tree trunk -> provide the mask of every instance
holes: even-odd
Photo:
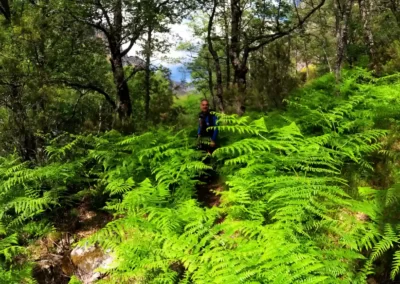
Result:
[[[99,135],[102,129],[103,119],[102,111],[103,107],[102,108],[102,104],[100,101],[99,108],[99,120],[98,129],[98,133]]]
[[[7,23],[10,23],[11,21],[11,12],[10,5],[8,0],[0,0],[0,14],[2,14],[5,18]]]
[[[400,27],[400,4],[398,0],[389,0],[388,2],[389,8],[391,11],[396,20],[398,26]]]
[[[348,41],[348,35],[349,23],[351,18],[351,14],[354,0],[345,0],[340,4],[340,0],[334,0],[336,21],[336,38],[337,48],[336,52],[335,77],[338,84],[341,80],[341,68],[345,57]]]
[[[242,66],[237,67],[239,68],[234,68],[234,84],[237,88],[236,100],[235,105],[237,114],[239,115],[243,115],[245,111],[245,96],[247,85],[247,81],[246,79],[248,71],[246,64]]]
[[[238,83],[240,81],[238,77],[240,73],[239,70],[241,65],[240,58],[240,25],[242,14],[240,7],[240,0],[231,0],[231,34],[230,51],[229,53],[234,71],[234,83]]]
[[[377,71],[378,71],[379,67],[378,68],[379,63],[377,59],[377,57],[374,38],[371,27],[370,22],[370,10],[371,6],[370,4],[370,0],[358,0],[359,4],[360,14],[363,26],[364,38],[365,43],[368,49],[368,53],[370,60],[370,64],[371,68]]]
[[[40,8],[40,12],[41,18],[39,23],[40,29],[40,40],[38,43],[37,49],[35,46],[36,56],[36,61],[37,75],[39,75],[38,85],[39,89],[45,90],[46,72],[46,65],[47,59],[46,50],[46,40],[48,29],[47,29],[49,18],[48,19],[49,5],[49,0],[44,0]],[[40,95],[40,96],[35,105],[33,105],[32,109],[37,120],[37,124],[39,129],[42,133],[47,133],[50,131],[49,120],[52,121],[47,115],[41,116],[37,114],[39,109],[42,113],[46,113],[46,109],[50,95],[46,91]],[[44,138],[40,136],[31,136],[35,139],[36,157],[37,160],[41,159],[44,160],[46,159],[45,154],[45,148],[46,142]]]
[[[326,49],[329,44],[328,45],[328,40],[326,35],[327,34],[323,32],[322,37],[322,48],[324,52],[324,58],[328,66],[330,74],[331,73],[333,72]],[[318,10],[319,25],[320,24],[322,28],[322,26],[327,27],[328,25],[326,17],[324,19],[321,13],[321,10]],[[322,31],[326,31],[325,29]]]
[[[208,79],[208,83],[210,94],[212,99],[213,107],[216,108],[217,104],[215,98],[213,84],[213,73],[210,64],[210,60],[207,56],[207,67]]]
[[[116,86],[117,90],[117,103],[116,103],[118,115],[121,120],[125,120],[131,116],[132,112],[132,105],[128,85],[126,79],[125,81],[125,76],[122,62],[122,58],[119,52],[118,54],[114,55],[111,60],[114,82]]]
[[[304,58],[306,67],[306,83],[310,78],[310,72],[309,68],[308,51],[307,44],[307,40],[303,35],[304,50],[305,54]]]
[[[240,34],[242,15],[243,11],[241,9],[240,4],[240,0],[231,0],[231,32],[230,53],[230,57],[232,65],[234,72],[234,78],[233,82],[236,88],[236,110],[239,115],[242,115],[244,112],[244,108],[246,85],[246,77],[248,72],[247,63],[248,56],[249,52],[245,50],[241,59],[240,56],[241,52],[240,39]]]
[[[116,0],[116,4],[114,10],[114,32],[111,36],[111,41],[109,43],[110,49],[112,54],[112,58],[111,58],[114,81],[117,91],[117,111],[120,119],[123,123],[131,116],[132,112],[132,105],[130,97],[130,94],[127,82],[125,78],[124,70],[122,60],[123,54],[121,53],[122,31],[123,27],[122,23],[123,19],[122,10],[122,0]]]
[[[150,111],[150,104],[151,78],[151,71],[150,67],[151,61],[151,53],[152,33],[152,29],[150,26],[147,35],[146,57],[145,81],[145,86],[146,90],[145,97],[145,115],[146,121],[149,117]]]
[[[225,45],[226,51],[225,49],[226,57],[226,87],[228,90],[230,86],[231,74],[230,58],[229,54],[230,50],[229,35],[229,28],[228,17],[226,7],[226,3],[227,2],[223,1],[223,7],[224,11],[223,13],[224,23],[225,41]]]
[[[17,132],[15,136],[18,137],[18,150],[21,156],[24,161],[30,161],[35,160],[37,148],[36,145],[35,137],[31,129],[27,127],[27,123],[28,119],[25,107],[21,100],[19,87],[16,85],[11,85],[11,101],[10,99],[11,106],[11,116],[13,120],[16,127]]]
[[[211,15],[209,19],[208,28],[207,38],[208,46],[209,51],[212,56],[214,62],[216,73],[216,83],[217,95],[216,93],[217,100],[217,104],[219,111],[224,112],[223,95],[223,84],[221,67],[218,54],[217,53],[214,48],[211,36],[216,9],[218,4],[217,0],[214,0],[214,3]]]

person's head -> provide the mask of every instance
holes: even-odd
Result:
[[[201,102],[200,107],[202,112],[206,112],[209,111],[209,101],[207,99],[203,99]]]

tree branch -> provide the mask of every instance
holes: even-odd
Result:
[[[61,80],[57,82],[73,88],[82,89],[96,92],[104,96],[104,97],[109,104],[115,109],[117,108],[115,101],[114,101],[108,93],[101,88],[97,86],[90,83],[88,84],[79,83],[75,82],[70,82],[66,80]]]
[[[138,67],[140,68],[133,68],[132,72],[130,73],[124,81],[124,83],[128,82],[135,74],[141,71],[142,71],[146,70],[142,67]]]
[[[295,8],[296,12],[296,15],[299,22],[301,21],[301,18],[299,13],[298,8],[296,4],[296,0],[293,0],[293,4]]]
[[[109,32],[105,27],[101,25],[101,21],[98,23],[94,23],[90,21],[88,21],[84,19],[77,17],[72,11],[68,10],[69,14],[77,21],[83,23],[92,27],[103,32],[106,36],[108,38],[110,37],[110,33]]]
[[[103,5],[101,4],[100,0],[97,0],[96,3],[96,4],[101,10],[103,14],[103,15],[105,18],[111,32],[112,33],[113,33],[112,28],[112,24],[109,16]]]
[[[280,23],[279,19],[280,19],[281,8],[282,0],[279,0],[277,15],[276,20],[276,26],[278,31],[280,31]],[[297,11],[297,6],[296,9]]]
[[[326,0],[321,0],[321,2],[310,11],[301,19],[299,19],[297,24],[289,29],[285,31],[279,32],[273,34],[267,35],[263,35],[256,37],[251,40],[251,44],[257,41],[262,41],[256,45],[252,46],[251,47],[249,43],[248,49],[247,47],[249,53],[250,52],[255,51],[264,46],[278,39],[288,35],[300,27],[303,26],[306,21],[318,10],[325,4]]]
[[[11,20],[11,16],[10,5],[8,1],[9,0],[0,0],[0,9],[1,15],[2,13],[5,18],[7,22],[10,22]]]
[[[121,57],[123,57],[128,54],[128,53],[132,48],[133,46],[136,42],[140,36],[140,33],[137,33],[137,34],[133,36],[130,40],[129,46],[124,50],[121,53]],[[141,29],[142,28],[138,29],[141,30]]]
[[[82,98],[84,96],[89,92],[80,92],[80,94],[74,105],[72,114],[70,118],[66,120],[68,121],[72,120],[75,116],[77,107],[79,102]]]
[[[0,13],[4,15],[4,17],[6,13],[3,7],[1,5],[0,8]]]

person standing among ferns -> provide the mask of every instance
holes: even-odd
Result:
[[[209,102],[206,98],[201,101],[200,107],[201,111],[199,115],[198,137],[199,139],[199,148],[205,150],[209,153],[212,154],[216,147],[216,142],[218,134],[218,129],[210,129],[210,127],[215,127],[217,124],[217,118],[213,113],[212,115],[209,106]]]

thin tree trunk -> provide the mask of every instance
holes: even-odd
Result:
[[[114,10],[114,20],[115,30],[110,42],[109,43],[111,51],[111,56],[112,68],[114,80],[117,90],[117,111],[119,115],[120,120],[123,122],[132,115],[132,105],[130,97],[130,94],[127,82],[125,78],[124,70],[122,60],[123,56],[121,52],[122,32],[123,27],[122,23],[123,19],[122,10],[122,0],[116,0],[116,4]]]
[[[151,71],[150,67],[151,61],[151,57],[152,49],[151,51],[152,35],[152,27],[149,27],[147,35],[146,57],[146,61],[145,80],[145,85],[146,89],[145,98],[145,116],[147,120],[149,118],[150,108],[150,103],[151,77]]]
[[[223,9],[224,9],[223,13],[224,23],[225,41],[225,45],[226,51],[225,49],[226,57],[226,87],[228,90],[230,86],[231,74],[230,58],[229,54],[230,52],[229,33],[229,25],[227,11],[226,7],[226,3],[227,2],[223,1]]]
[[[20,92],[21,91],[19,87],[15,85],[11,86],[11,101],[10,99],[11,107],[11,116],[16,127],[17,132],[15,137],[19,137],[18,142],[18,149],[21,156],[24,161],[30,161],[35,160],[37,148],[36,145],[35,137],[30,128],[26,126],[28,119],[26,109],[24,105],[21,101]]]
[[[326,49],[328,45],[328,41],[326,35],[327,34],[323,32],[322,37],[322,48],[324,52],[324,57],[329,69],[329,72],[332,73],[333,71]],[[324,22],[323,23],[323,18],[321,14],[321,10],[318,11],[318,16],[320,25],[325,27],[327,26],[326,17]]]
[[[99,108],[99,121],[98,130],[98,134],[100,134],[102,127],[103,121],[102,108],[102,104],[100,101]]]
[[[213,79],[213,73],[210,64],[210,60],[207,56],[207,67],[208,79],[208,83],[210,94],[212,99],[213,107],[216,108],[217,104],[215,98],[214,92]]]
[[[46,90],[45,85],[46,76],[45,65],[47,60],[46,51],[46,27],[48,23],[48,18],[47,16],[49,8],[49,0],[44,0],[40,8],[41,19],[40,20],[40,40],[37,49],[35,46],[35,50],[37,55],[37,66],[39,78],[38,83],[39,88]],[[41,136],[36,136],[35,139],[36,155],[36,159],[45,159],[45,148],[46,140]],[[45,91],[40,97],[36,104],[36,110],[34,107],[34,112],[37,112],[39,108],[44,114],[46,111],[46,107],[48,103],[48,98],[51,96]],[[49,116],[39,116],[38,124],[37,124],[39,128],[42,133],[48,133],[50,129],[49,128]],[[38,117],[37,113],[35,113],[34,116]]]
[[[306,83],[309,80],[310,76],[309,64],[308,55],[307,42],[307,38],[306,40],[303,36],[304,44],[305,57],[304,60],[305,58],[306,72]]]
[[[240,0],[231,0],[231,34],[230,51],[230,55],[232,66],[234,70],[234,78],[233,82],[236,88],[236,110],[239,115],[242,115],[244,112],[244,106],[246,87],[246,78],[248,70],[247,67],[247,61],[249,53],[246,49],[241,59],[240,56],[241,51],[240,40],[240,34],[242,15],[243,11],[241,9],[240,4]]]
[[[247,73],[247,69],[242,71],[242,64],[240,56],[241,49],[240,44],[240,31],[241,25],[242,11],[240,5],[240,0],[231,0],[231,33],[230,52],[230,56],[232,64],[234,71],[234,83],[238,85],[238,84],[243,83],[245,84],[245,76],[243,76],[243,73]]]
[[[398,0],[389,0],[388,2],[389,8],[391,11],[396,20],[398,26],[400,27],[400,4]]]
[[[328,55],[326,50],[326,46],[327,42],[325,38],[323,39],[322,48],[324,52],[324,57],[329,69],[330,74],[331,73],[333,72],[330,61],[329,60]]]
[[[11,23],[11,12],[10,5],[8,0],[0,0],[0,14],[1,14],[5,17],[6,21],[8,24]]]
[[[345,57],[348,41],[348,32],[352,9],[354,0],[346,0],[341,3],[340,4],[340,0],[334,0],[336,21],[336,38],[337,48],[336,53],[335,76],[338,83],[341,81],[341,68]]]
[[[374,35],[373,35],[370,23],[370,10],[371,6],[370,4],[370,0],[358,0],[361,18],[363,24],[363,28],[364,36],[365,43],[368,49],[368,53],[370,60],[370,64],[371,68],[377,71],[378,67],[379,63],[378,65],[376,50],[375,46]]]
[[[122,62],[122,58],[119,52],[111,59],[112,64],[112,68],[114,80],[117,90],[117,111],[121,120],[125,120],[132,115],[132,107],[129,90],[128,85],[126,81]]]
[[[218,54],[217,53],[214,48],[213,43],[211,37],[215,15],[218,3],[217,0],[214,0],[213,8],[212,11],[211,15],[209,19],[208,28],[207,38],[208,46],[209,51],[212,56],[214,62],[216,73],[216,83],[217,95],[216,93],[217,100],[217,104],[219,111],[224,112],[223,95],[223,87],[222,74],[221,67]]]

